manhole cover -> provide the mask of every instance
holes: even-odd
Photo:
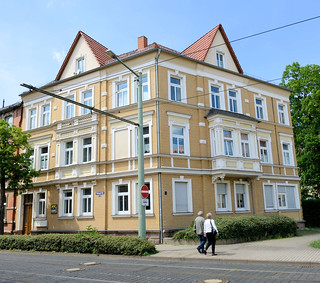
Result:
[[[229,281],[230,280],[222,279],[206,279],[204,280],[196,282],[199,283],[228,283]]]

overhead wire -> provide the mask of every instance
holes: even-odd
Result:
[[[268,33],[300,24],[320,18],[320,15],[313,17],[309,18],[281,26],[256,33],[246,36],[231,40],[228,42],[232,43],[251,38]],[[159,64],[177,59],[186,56],[194,54],[200,52],[204,51],[224,45],[226,45],[225,41],[224,43],[219,44],[195,51],[189,53],[181,54],[182,53],[176,54],[172,53],[173,58],[170,58],[159,61],[158,64]],[[275,79],[264,81],[265,82],[269,83],[273,81],[280,80],[281,78],[279,79]],[[150,64],[145,66],[143,67],[146,68],[154,66],[154,64]],[[116,92],[111,94],[112,97],[116,96]],[[189,97],[184,99],[190,99],[198,96]],[[210,95],[210,92],[209,94],[205,94],[199,95],[200,96],[206,95]],[[170,101],[166,102],[160,102],[163,103],[170,103]],[[260,84],[263,82],[258,82],[260,83],[254,83],[256,84]],[[241,86],[243,87],[237,87],[239,88],[243,88],[246,86]],[[104,102],[106,101],[102,101],[100,103]],[[105,100],[107,99],[106,97]]]

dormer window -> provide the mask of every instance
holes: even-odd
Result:
[[[224,54],[221,52],[216,52],[216,56],[217,66],[223,68],[224,68]]]
[[[75,73],[76,75],[84,72],[85,70],[85,66],[84,57],[81,57],[77,59],[76,62]]]

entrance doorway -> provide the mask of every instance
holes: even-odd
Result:
[[[32,221],[32,207],[33,195],[31,194],[28,194],[24,195],[24,206],[23,225],[23,234],[30,234]]]

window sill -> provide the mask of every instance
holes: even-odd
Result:
[[[62,216],[57,218],[60,220],[73,220],[74,218],[74,216]]]
[[[83,216],[78,216],[75,218],[80,219],[93,219],[94,218],[93,215],[89,215],[87,216],[81,215]]]
[[[236,210],[235,213],[249,213],[252,211],[248,210]]]
[[[33,219],[36,221],[40,221],[47,220],[46,216],[37,216],[37,217]]]
[[[130,214],[115,214],[113,215],[112,216],[112,217],[117,218],[132,217],[132,215]]]
[[[174,211],[173,216],[179,216],[188,215],[192,215],[195,213],[193,212],[175,212]]]
[[[229,214],[233,213],[233,211],[216,211],[216,214]]]

